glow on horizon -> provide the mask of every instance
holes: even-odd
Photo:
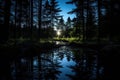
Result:
[[[57,35],[60,36],[61,34],[60,30],[57,30]]]
[[[60,15],[62,15],[64,20],[67,21],[67,19],[69,16],[72,20],[75,16],[75,14],[66,14],[73,9],[74,7],[75,9],[75,5],[69,4],[64,3],[70,0],[55,0],[58,1],[58,4],[62,11],[61,13],[60,11]]]

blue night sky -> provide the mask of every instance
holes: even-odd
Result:
[[[66,21],[69,16],[71,19],[75,17],[75,14],[67,14],[67,12],[71,11],[74,7],[75,9],[75,5],[69,4],[64,3],[70,0],[55,0],[58,1],[58,4],[62,11],[61,13],[60,11],[60,15],[63,15],[64,20]]]

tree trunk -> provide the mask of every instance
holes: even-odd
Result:
[[[38,23],[39,29],[38,34],[39,38],[37,39],[40,39],[41,29],[41,19],[42,13],[41,15],[42,11],[41,13],[42,7],[42,0],[39,0],[38,9],[38,15],[39,13],[38,18]]]
[[[3,25],[4,29],[3,27],[4,33],[3,42],[4,40],[4,42],[8,40],[9,34],[9,28],[10,24],[9,26],[10,16],[10,12],[11,4],[11,0],[5,0],[5,3],[4,14],[5,12],[4,17],[4,27]]]
[[[31,13],[30,17],[31,15],[31,17],[30,21],[31,19],[30,23],[31,21],[30,25],[31,23],[30,27],[31,35],[31,40],[33,40],[33,0],[31,0],[30,5]]]
[[[100,41],[100,37],[101,33],[100,34],[101,30],[100,31],[101,27],[101,0],[98,0],[98,7],[97,5],[98,9],[98,36],[97,40],[99,44],[101,40]]]
[[[85,40],[85,24],[84,19],[85,21],[84,16],[84,0],[82,2],[82,7],[81,5],[82,9],[82,21],[83,33],[83,43]]]

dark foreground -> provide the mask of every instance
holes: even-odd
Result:
[[[100,48],[102,49],[94,49],[92,45],[92,48],[84,47],[77,46],[77,47],[66,46],[62,46],[57,48],[54,47],[49,49],[50,48],[44,47],[43,48],[37,47],[31,47],[27,49],[24,47],[19,49],[14,47],[14,49],[12,48],[7,49],[2,49],[0,55],[0,80],[118,80],[119,78],[119,71],[120,65],[119,67],[120,53],[120,46],[114,45],[115,46],[111,45],[109,46],[105,46]],[[14,56],[9,54],[13,54],[14,52]],[[22,55],[17,55],[17,54],[21,54]]]

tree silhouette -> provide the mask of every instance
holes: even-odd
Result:
[[[55,0],[50,0],[50,3],[51,7],[50,8],[51,12],[50,10],[51,16],[51,27],[53,27],[55,22],[57,19],[59,15],[59,12],[61,12],[61,9],[57,6],[59,6],[57,1]]]
[[[55,0],[45,0],[47,1],[39,0],[24,0],[26,1],[20,0],[7,0],[9,1],[3,0],[5,1],[0,1],[0,24],[1,28],[0,31],[0,43],[5,42],[10,39],[12,39],[16,40],[22,38],[31,40],[40,38],[43,34],[44,33],[48,34],[45,29],[45,28],[52,27],[50,30],[54,28],[55,26],[59,26],[58,22],[61,17],[62,16],[58,13],[62,11],[59,6],[58,2]],[[106,40],[106,41],[115,42],[119,42],[120,38],[119,37],[120,34],[118,25],[119,26],[120,25],[119,22],[120,17],[119,12],[119,1],[117,0],[106,0],[108,1],[102,0],[69,0],[69,1],[65,3],[69,4],[73,4],[77,7],[68,12],[70,14],[74,13],[75,15],[76,13],[76,17],[73,23],[74,23],[73,32],[71,32],[74,36],[79,38],[79,41],[86,41],[95,40],[99,43]],[[69,19],[66,25],[67,26],[71,26],[69,17],[68,19]],[[113,27],[114,25],[114,29]]]
[[[9,32],[10,22],[9,24],[10,20],[10,14],[11,4],[11,0],[6,1],[8,0],[3,0],[5,1],[0,1],[0,5],[2,5],[0,7],[1,11],[0,16],[1,24],[0,22],[1,27],[0,34],[0,43],[3,43],[7,41],[9,36]],[[3,34],[4,34],[4,35],[3,36]]]
[[[76,30],[78,30],[77,33],[79,33],[79,39],[81,34],[82,37],[83,35],[83,41],[92,39],[94,36],[94,40],[96,36],[97,39],[98,44],[99,43],[103,40],[108,40],[108,36],[109,37],[109,41],[111,41],[115,42],[119,40],[118,36],[119,34],[118,30],[118,26],[116,25],[120,25],[118,21],[119,19],[118,19],[120,15],[119,14],[119,1],[115,0],[115,1],[110,0],[106,1],[96,0],[71,0],[66,3],[68,4],[75,4],[76,8],[69,12],[70,13],[74,13],[76,14],[77,22],[75,25],[76,26]],[[113,26],[117,27],[113,29],[112,26]],[[118,20],[116,20],[117,18]],[[79,28],[78,26],[79,24]]]

